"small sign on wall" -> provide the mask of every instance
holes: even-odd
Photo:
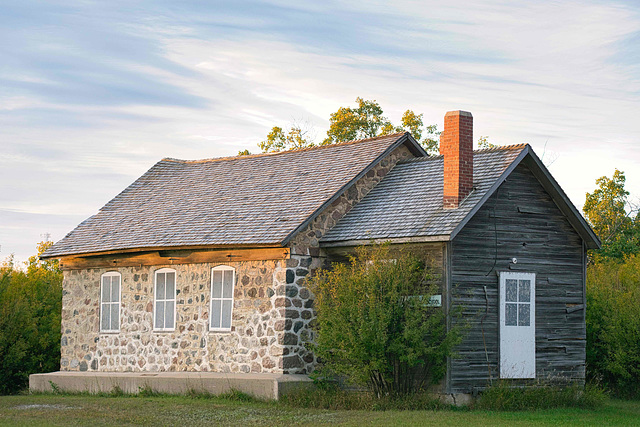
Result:
[[[442,305],[442,295],[433,295],[429,298],[428,305],[428,306],[433,307],[441,307]]]
[[[438,294],[440,295],[431,295],[426,303],[426,306],[431,307],[441,307],[442,305],[442,295]],[[422,301],[426,300],[425,295],[419,295],[415,296],[411,296],[403,297],[406,299],[417,299],[422,302]]]

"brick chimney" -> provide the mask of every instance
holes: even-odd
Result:
[[[444,157],[444,179],[443,208],[448,209],[457,208],[462,201],[471,191],[473,187],[473,118],[471,113],[459,110],[447,112],[444,121],[444,129],[440,138],[440,152]]]

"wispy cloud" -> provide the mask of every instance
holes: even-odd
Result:
[[[392,119],[397,121],[406,107],[425,114],[425,122],[441,124],[445,110],[462,108],[474,112],[477,135],[489,135],[491,142],[506,144],[528,141],[541,155],[545,147],[559,155],[551,170],[576,204],[581,205],[585,192],[593,188],[595,178],[621,168],[627,172],[629,190],[640,196],[640,124],[636,117],[640,101],[640,8],[635,2],[587,1],[462,1],[330,2],[250,1],[246,2],[154,1],[130,2],[35,2],[15,0],[0,4],[0,210],[0,258],[11,251],[26,259],[40,233],[51,232],[55,240],[90,215],[162,157],[199,158],[233,154],[243,148],[254,150],[271,126],[304,119],[323,135],[329,113],[361,96],[378,100]]]

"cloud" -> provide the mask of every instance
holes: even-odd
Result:
[[[627,172],[629,191],[640,196],[640,145],[640,123],[636,118],[640,99],[639,45],[640,10],[634,2],[572,1],[472,1],[320,2],[251,1],[240,2],[160,1],[131,2],[4,2],[0,7],[0,150],[0,209],[5,209],[0,227],[1,254],[13,249],[22,259],[32,253],[38,234],[49,230],[57,240],[109,200],[162,157],[203,158],[234,154],[241,149],[255,150],[272,125],[284,126],[293,121],[305,121],[314,126],[320,139],[326,131],[328,115],[340,106],[351,105],[357,96],[377,100],[395,122],[407,107],[424,114],[426,122],[441,125],[445,110],[466,109],[474,113],[476,136],[488,135],[491,142],[502,144],[530,142],[539,155],[546,149],[559,155],[551,170],[577,206],[599,175],[611,175],[615,166]]]

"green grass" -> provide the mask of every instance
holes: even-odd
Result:
[[[479,425],[513,426],[526,425],[640,425],[640,401],[609,400],[600,407],[593,410],[574,408],[505,412],[477,410],[399,411],[395,410],[381,411],[303,409],[276,402],[260,402],[232,395],[222,398],[199,396],[188,397],[166,396],[150,396],[146,397],[116,396],[60,395],[43,395],[0,396],[0,426],[40,426],[44,425],[61,426],[162,425],[225,425],[238,424],[246,426],[257,425],[316,425],[329,424],[352,425],[436,425],[440,426]]]

